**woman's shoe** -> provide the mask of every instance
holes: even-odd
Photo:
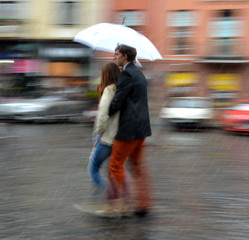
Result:
[[[108,203],[104,204],[103,208],[95,211],[97,215],[104,217],[128,217],[133,215],[133,212],[125,202],[122,198],[118,198],[120,199],[110,200]]]
[[[109,204],[105,204],[103,208],[101,209],[96,210],[95,213],[97,216],[111,218],[121,217],[121,213],[119,209],[111,207],[113,206]]]

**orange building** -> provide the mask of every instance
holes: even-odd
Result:
[[[139,31],[149,38],[158,49],[163,57],[163,61],[149,62],[144,62],[143,64],[151,75],[157,79],[158,87],[154,88],[161,92],[156,96],[161,98],[162,102],[170,96],[209,96],[214,99],[214,106],[218,109],[228,105],[235,98],[249,98],[249,83],[248,78],[249,64],[249,32],[247,27],[249,23],[249,2],[242,0],[233,1],[229,0],[220,1],[216,0],[126,0],[113,0],[113,6],[110,21],[121,24],[122,23]]]

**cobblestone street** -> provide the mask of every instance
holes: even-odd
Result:
[[[147,139],[148,162],[153,176],[154,196],[155,205],[150,215],[145,218],[105,219],[90,216],[81,212],[74,208],[74,204],[84,202],[89,195],[91,188],[91,184],[87,171],[88,158],[92,147],[92,126],[86,123],[78,124],[10,124],[1,127],[0,186],[0,239],[7,240],[29,240],[42,239],[75,240],[79,239],[102,240],[155,240],[159,239],[176,240],[237,240],[248,239],[249,233],[249,145],[248,136],[230,135],[218,129],[196,132],[179,132],[169,131],[166,126],[159,124],[152,124],[153,136]]]

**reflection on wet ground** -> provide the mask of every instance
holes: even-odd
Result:
[[[231,135],[217,129],[204,132],[180,132],[168,131],[164,126],[153,126],[153,136],[147,139],[148,161],[150,165],[153,177],[153,183],[155,191],[153,212],[147,217],[143,219],[133,218],[108,220],[90,216],[76,210],[72,204],[82,202],[89,196],[91,185],[86,169],[91,148],[92,131],[91,125],[83,124],[46,124],[42,125],[26,124],[8,124],[5,129],[5,137],[0,138],[1,157],[0,166],[0,239],[56,239],[60,240],[69,239],[112,239],[147,240],[162,239],[177,240],[200,239],[223,240],[248,239],[249,233],[249,190],[249,145],[248,136]]]

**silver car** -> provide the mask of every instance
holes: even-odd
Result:
[[[0,119],[14,120],[23,121],[29,121],[42,122],[67,120],[72,121],[80,121],[82,118],[82,113],[86,107],[87,103],[82,100],[78,100],[70,99],[70,97],[64,96],[51,95],[49,96],[42,96],[37,98],[29,99],[17,99],[7,100],[5,99],[0,101]]]

